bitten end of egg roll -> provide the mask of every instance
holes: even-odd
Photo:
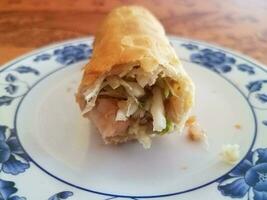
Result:
[[[126,142],[130,140],[137,140],[143,144],[146,148],[150,147],[151,137],[158,135],[163,135],[171,132],[175,130],[181,131],[189,115],[189,113],[194,103],[194,84],[183,68],[181,63],[166,36],[164,29],[160,23],[149,11],[144,8],[136,6],[124,6],[113,10],[106,18],[100,27],[95,37],[93,45],[93,53],[89,62],[84,68],[84,74],[77,92],[76,99],[81,109],[84,116],[89,118],[95,125],[99,131],[105,143],[110,144],[116,144]]]

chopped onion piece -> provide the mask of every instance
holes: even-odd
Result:
[[[130,100],[130,97],[127,101],[127,105],[128,103],[127,108],[126,116],[128,117],[135,113],[137,111],[138,107],[138,106],[135,102],[134,100]]]
[[[89,88],[83,93],[86,101],[88,102],[90,101],[92,97],[97,96],[98,92],[105,86],[102,86],[106,84],[102,84],[102,83],[104,79],[104,77],[102,77],[97,80],[96,81],[93,85],[93,86]]]
[[[96,99],[97,99],[97,95],[95,96],[94,96],[90,99],[91,100],[87,102],[85,107],[82,112],[83,115],[92,110],[92,109],[95,105]]]
[[[115,120],[118,121],[126,121],[127,119],[126,115],[125,114],[122,110],[119,109],[117,112]]]
[[[134,82],[128,82],[128,83],[132,89],[132,91],[134,95],[134,96],[139,97],[143,96],[145,95],[145,91],[144,90],[138,83]]]
[[[153,131],[161,131],[166,128],[166,121],[164,107],[163,103],[163,99],[160,88],[156,87],[154,87],[152,91],[153,93],[151,109],[151,112],[153,120]]]
[[[113,90],[114,89],[115,89],[119,87],[119,86],[123,86],[126,91],[130,96],[134,97],[136,102],[137,102],[136,96],[137,98],[142,96],[145,95],[145,91],[144,90],[138,83],[134,82],[128,82],[124,80],[117,76],[111,76],[107,78],[107,84],[109,84]]]
[[[132,96],[133,95],[135,97],[140,97],[144,95],[145,93],[144,89],[139,85],[137,84],[139,83],[131,82],[127,82],[123,80],[120,80],[122,86],[124,87],[128,94]]]
[[[103,82],[104,78],[103,76],[102,78],[98,79],[94,85],[95,87],[96,88],[92,87],[90,88],[85,91],[84,94],[86,102],[87,102],[85,107],[82,112],[83,115],[90,111],[95,105],[96,100],[99,93],[101,89],[105,87],[108,84],[105,82]]]
[[[116,120],[117,121],[121,120],[123,121],[127,120],[128,116],[129,117],[137,111],[138,107],[138,106],[135,101],[131,98],[128,98],[127,101],[119,101],[118,104],[119,110],[117,111]]]

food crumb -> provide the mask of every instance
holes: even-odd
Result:
[[[185,126],[187,127],[187,137],[192,141],[196,142],[200,141],[204,142],[205,146],[206,151],[207,150],[209,149],[209,145],[206,133],[205,132],[201,127],[197,121],[197,120],[196,116],[192,115],[194,116],[190,116],[186,122]]]
[[[194,116],[190,116],[186,122],[186,126],[190,126],[196,123],[196,116],[192,115]]]
[[[243,129],[242,128],[240,124],[235,124],[234,126],[235,128],[241,130],[239,129]]]
[[[205,135],[204,131],[203,131],[198,123],[197,123],[195,124],[194,124],[190,126],[189,125],[188,132],[188,137],[193,141],[199,141],[204,139]]]
[[[186,122],[186,126],[188,127],[188,131],[187,132],[189,139],[193,140],[191,141],[196,141],[203,140],[205,136],[205,133],[197,121],[196,116],[190,116]]]
[[[220,154],[222,159],[225,163],[233,165],[234,164],[239,160],[240,154],[240,148],[238,144],[227,144],[222,146],[222,150]]]

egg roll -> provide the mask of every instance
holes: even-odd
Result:
[[[151,138],[155,136],[161,136],[173,132],[181,132],[189,115],[191,109],[194,104],[194,84],[184,69],[181,62],[177,56],[166,35],[163,27],[159,21],[145,8],[137,6],[122,6],[111,11],[102,23],[97,32],[93,44],[93,50],[91,58],[84,68],[83,76],[76,94],[76,100],[80,107],[83,116],[91,120],[98,130],[103,139],[106,144],[117,144],[126,142],[132,140],[138,140],[145,148],[149,148],[151,144]]]

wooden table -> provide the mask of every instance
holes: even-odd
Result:
[[[167,33],[190,38],[202,40],[218,44],[239,51],[267,64],[267,0],[211,0],[207,1],[201,0],[128,0],[60,0],[53,1],[43,0],[0,0],[0,65],[22,54],[39,47],[54,42],[94,34],[100,22],[110,9],[123,4],[135,4],[142,5],[150,9],[160,20],[166,28]]]

